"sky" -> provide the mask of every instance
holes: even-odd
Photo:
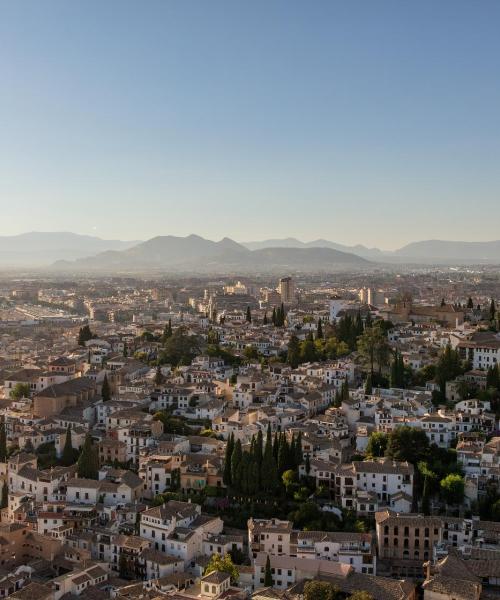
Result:
[[[145,239],[158,235],[200,235],[214,240],[227,236],[239,241],[294,236],[307,241],[323,237],[341,243],[394,248],[421,239],[487,240],[500,238],[500,1],[496,0],[325,0],[251,0],[135,0],[0,0],[0,236],[30,231],[71,231],[108,238]]]

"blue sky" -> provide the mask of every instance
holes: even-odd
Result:
[[[241,241],[294,235],[307,241],[321,237],[344,243],[360,243],[392,249],[411,241],[430,238],[478,240],[500,239],[500,3],[496,0],[406,0],[282,1],[155,0],[135,1],[0,0],[0,235],[33,230],[68,230],[111,238],[142,239],[162,234],[186,235],[193,232],[216,240],[226,235]]]

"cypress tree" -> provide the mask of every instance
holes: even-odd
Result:
[[[402,355],[396,350],[391,366],[390,383],[392,387],[400,388],[404,387],[404,377],[405,373],[404,368],[404,361]]]
[[[295,447],[295,463],[297,467],[298,468],[303,461],[302,440],[302,432],[299,432],[296,440]]]
[[[283,473],[288,467],[287,460],[288,462],[288,445],[285,434],[282,434],[279,439],[278,448],[278,474],[280,478]]]
[[[171,319],[169,319],[164,328],[161,340],[164,345],[168,339],[172,336],[172,328]]]
[[[490,305],[490,319],[493,320],[495,319],[496,312],[496,308],[494,299],[492,297]]]
[[[342,401],[348,401],[350,397],[349,392],[349,388],[347,376],[346,376],[344,381],[342,385]]]
[[[269,435],[265,445],[261,471],[261,485],[263,490],[271,494],[275,492],[277,485],[277,468],[276,461],[273,454],[273,447]]]
[[[333,405],[335,408],[339,408],[341,407],[342,399],[342,394],[337,387],[335,394]]]
[[[272,447],[272,436],[271,425],[269,421],[268,424],[266,435],[266,444],[271,444]]]
[[[300,345],[299,341],[296,335],[292,334],[289,341],[288,346],[287,358],[287,362],[293,369],[297,368],[300,363],[300,358],[301,354]]]
[[[372,380],[371,373],[368,373],[368,375],[365,382],[365,394],[370,395],[372,394],[373,390]]]
[[[259,429],[256,440],[254,448],[254,458],[257,469],[257,479],[260,483],[260,476],[263,458],[263,435],[261,430]]]
[[[105,373],[102,385],[101,394],[102,400],[103,402],[107,402],[111,399],[111,395],[110,388],[107,376]]]
[[[9,491],[8,487],[7,482],[5,479],[3,482],[1,500],[1,504],[0,508],[6,508],[8,505],[8,495]]]
[[[74,453],[72,443],[72,439],[71,428],[68,424],[66,435],[65,442],[61,458],[61,462],[63,466],[71,466],[74,462]]]
[[[252,321],[251,311],[249,306],[247,306],[246,313],[246,321],[249,323],[253,322]]]
[[[268,324],[267,311],[266,311],[264,315],[263,321],[263,325],[267,325]]]
[[[276,309],[277,308],[273,307],[272,318],[272,323],[275,327],[277,324],[277,316]]]
[[[360,309],[359,311],[358,309],[358,313],[357,313],[355,326],[356,336],[357,337],[362,334],[364,329],[363,322]]]
[[[292,434],[292,437],[289,446],[289,451],[288,464],[290,469],[294,469],[297,467],[296,460],[296,439],[295,434]]]
[[[237,472],[238,485],[234,487],[240,490],[243,494],[248,495],[251,493],[251,484],[249,480],[249,475],[251,458],[249,452],[243,452],[242,455],[241,460],[237,468],[238,474]]]
[[[309,453],[306,454],[305,463],[305,470],[307,475],[309,476],[310,472],[310,467],[311,469],[310,462],[310,458]]]
[[[469,297],[467,304],[467,308],[469,309],[473,309],[474,307],[473,301],[471,297]]]
[[[241,442],[238,438],[235,444],[233,452],[231,456],[231,476],[232,486],[237,490],[241,490],[242,476],[242,471],[241,469],[243,456]]]
[[[77,469],[79,478],[98,479],[98,456],[94,446],[90,433],[87,433],[82,450],[79,457]]]
[[[0,461],[2,462],[6,462],[7,456],[7,440],[5,427],[5,423],[2,419],[2,421],[0,425]]]
[[[229,487],[232,483],[231,474],[231,462],[232,454],[234,450],[234,435],[235,434],[231,433],[228,439],[226,446],[225,458],[224,462],[223,481],[224,484]]]
[[[128,570],[128,562],[126,556],[123,552],[120,552],[119,561],[119,574],[120,578],[124,579],[128,579],[129,575]]]
[[[497,362],[496,364],[488,368],[487,373],[486,380],[486,384],[487,388],[493,388],[499,390],[500,388],[500,371]]]
[[[269,555],[267,555],[266,563],[265,567],[264,584],[265,587],[271,587],[273,586],[273,582],[271,566]]]
[[[85,325],[79,330],[78,341],[78,345],[83,346],[85,346],[85,342],[91,340],[89,339],[93,339],[94,335],[91,331],[89,325]]]
[[[366,317],[365,320],[365,328],[368,328],[372,326],[372,319],[371,314],[372,313],[368,312]]]
[[[273,445],[272,447],[273,451],[273,455],[276,461],[278,460],[279,446],[279,439],[277,431],[274,436]]]
[[[317,336],[316,334],[317,339],[323,339],[323,335],[322,322],[321,318],[318,319],[317,328]]]
[[[249,467],[248,472],[248,489],[250,494],[253,495],[260,490],[260,471],[259,467],[255,458],[251,458]]]

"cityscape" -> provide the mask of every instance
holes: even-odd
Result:
[[[190,0],[0,0],[0,600],[487,600],[500,600],[500,49],[498,0],[453,0],[406,2],[390,0],[256,0],[249,2]]]

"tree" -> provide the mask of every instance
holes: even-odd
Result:
[[[6,508],[8,505],[8,496],[9,492],[8,485],[6,480],[3,481],[1,500],[1,503],[0,508]]]
[[[234,448],[235,443],[234,439],[234,435],[232,432],[228,439],[226,446],[226,450],[225,455],[223,477],[223,482],[226,486],[230,486],[232,481],[231,476],[231,459]]]
[[[373,326],[364,330],[364,333],[358,339],[358,351],[361,358],[369,368],[372,381],[374,378],[374,368],[376,362],[380,371],[387,361],[389,353],[389,348],[386,337],[381,328],[377,326]]]
[[[120,553],[118,566],[119,574],[120,578],[124,579],[128,579],[130,575],[129,576],[128,567],[128,562],[126,556],[122,550]]]
[[[291,335],[288,345],[287,359],[287,363],[294,369],[298,367],[300,363],[301,355],[300,343],[296,335]]]
[[[111,393],[109,384],[107,376],[105,373],[104,377],[101,390],[101,397],[103,402],[108,402],[111,398]]]
[[[500,391],[500,370],[497,362],[495,365],[490,366],[487,371],[486,383],[486,387],[495,389]]]
[[[374,431],[370,435],[366,449],[366,454],[370,457],[384,457],[386,452],[388,443],[388,435],[382,432]]]
[[[269,555],[267,555],[265,569],[264,582],[264,586],[267,587],[271,587],[273,586],[273,582],[271,566]]]
[[[31,391],[30,385],[28,383],[24,383],[18,382],[20,383],[16,383],[10,392],[10,398],[14,400],[19,400],[23,398],[29,398]]]
[[[407,461],[415,465],[426,458],[429,448],[429,442],[426,433],[421,429],[405,425],[394,428],[389,435],[386,454],[390,458],[400,461]]]
[[[204,576],[216,571],[224,572],[230,575],[232,584],[237,582],[239,578],[239,572],[238,568],[234,564],[230,554],[226,554],[223,556],[215,552],[211,557],[204,571]]]
[[[490,304],[490,310],[489,308],[490,315],[490,320],[494,320],[495,318],[496,312],[496,308],[494,299],[492,297]]]
[[[0,461],[2,462],[6,462],[7,458],[7,439],[5,425],[4,421],[2,421],[0,425]]]
[[[467,302],[467,309],[473,309],[474,307],[473,301],[471,297],[470,296]]]
[[[446,387],[446,382],[450,381],[462,373],[461,363],[459,353],[451,348],[452,347],[448,344],[440,356],[436,366],[436,380],[439,385],[442,401],[445,397]]]
[[[463,501],[465,489],[465,483],[463,477],[457,474],[448,474],[444,479],[441,480],[440,485],[441,493],[444,499],[447,504],[456,504],[460,505]]]
[[[319,339],[323,339],[322,318],[319,318],[317,324],[317,329],[316,338]]]
[[[301,362],[305,362],[308,363],[313,362],[317,360],[317,356],[316,349],[314,342],[309,336],[307,339],[303,341],[300,345],[300,358]]]
[[[401,354],[396,350],[394,356],[393,360],[391,364],[390,383],[391,387],[399,388],[403,388],[405,384],[405,370],[403,358]]]
[[[263,325],[267,325],[268,323],[267,311],[266,310],[263,318]]]
[[[163,384],[164,382],[164,377],[160,365],[158,365],[156,369],[154,380],[155,385],[159,386]]]
[[[295,464],[297,468],[302,464],[303,460],[302,438],[302,432],[299,432],[295,442]]]
[[[280,476],[288,469],[289,465],[289,448],[287,440],[285,434],[282,434],[280,437],[278,453],[278,472]]]
[[[168,339],[172,336],[172,328],[171,319],[169,319],[164,328],[164,329],[161,340],[164,345]]]
[[[258,350],[256,346],[252,344],[248,345],[247,345],[243,351],[243,355],[247,361],[258,360],[259,356],[259,354]]]
[[[72,444],[72,438],[71,429],[70,425],[68,425],[66,433],[65,443],[63,449],[61,458],[61,462],[63,466],[71,466],[75,461],[75,453]]]
[[[275,327],[277,324],[277,318],[276,309],[277,308],[273,307],[272,318],[272,323]]]
[[[242,478],[242,459],[243,457],[241,441],[238,439],[235,444],[234,449],[231,456],[231,478],[232,486],[236,489],[240,489],[241,482]]]
[[[252,322],[252,318],[251,313],[250,306],[247,306],[246,313],[246,320],[249,324],[250,323]]]
[[[179,326],[166,341],[163,350],[160,354],[159,363],[163,364],[167,363],[173,366],[184,365],[190,365],[193,359],[200,351],[200,339],[195,335],[190,335],[186,326]]]
[[[87,433],[78,461],[77,469],[79,478],[98,479],[98,456],[91,437],[90,433]]]
[[[78,345],[83,346],[85,346],[85,343],[95,337],[90,328],[88,324],[80,328],[78,338]]]
[[[365,384],[364,393],[367,395],[371,395],[373,391],[372,378],[371,374],[369,373],[366,379]]]
[[[273,445],[271,439],[271,433],[269,427],[263,457],[261,471],[261,486],[263,490],[271,494],[275,492],[278,485],[278,472],[276,460],[273,453]]]
[[[304,600],[337,600],[340,596],[339,589],[328,582],[312,580],[305,583],[304,588]]]

